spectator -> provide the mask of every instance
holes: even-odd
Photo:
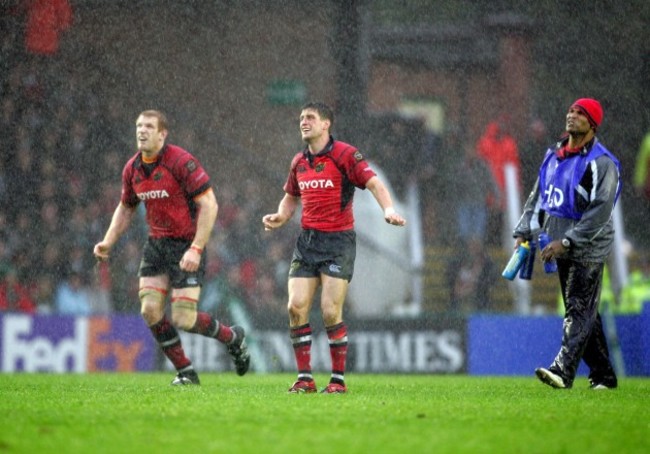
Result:
[[[4,166],[8,165],[12,157],[13,156],[6,151],[12,150],[11,151],[15,150],[16,142],[16,136],[15,132],[18,119],[18,113],[15,99],[11,96],[1,96],[0,113],[0,142],[4,150],[1,159]]]
[[[60,282],[56,290],[55,299],[55,304],[56,310],[59,314],[70,315],[88,316],[92,314],[92,308],[90,298],[89,290],[86,283],[83,274],[77,271],[72,271],[68,274],[67,278]]]
[[[43,274],[38,276],[34,280],[34,285],[33,296],[37,309],[37,313],[42,314],[50,314],[55,312],[55,298],[56,284],[52,275],[48,274]]]
[[[23,127],[19,127],[17,132],[18,136],[17,148],[15,151],[15,158],[7,172],[8,177],[7,184],[8,194],[12,200],[38,200],[38,192],[39,182],[38,173],[33,171],[39,167],[35,161],[31,141],[32,140],[24,136],[28,134]],[[19,205],[14,203],[10,206],[15,210]]]
[[[76,173],[77,167],[86,168],[92,168],[92,161],[97,157],[87,152],[92,147],[93,139],[90,134],[85,121],[80,118],[73,119],[70,131],[69,146],[66,152],[66,169],[71,175]]]
[[[11,261],[11,251],[7,242],[5,238],[4,232],[2,232],[2,236],[0,236],[0,273],[3,277],[13,265]],[[4,216],[0,215],[0,220],[4,221]]]
[[[616,308],[618,313],[627,314],[638,314],[642,312],[645,304],[650,304],[650,259],[646,252],[640,257],[638,266],[633,267],[629,275],[627,283],[621,292],[620,305]]]
[[[267,274],[260,274],[255,285],[249,295],[249,305],[253,317],[257,325],[269,324],[269,320],[274,321],[286,319],[286,303],[284,294],[280,296],[277,289],[277,285],[273,277]]]
[[[137,280],[132,279],[132,276],[136,275],[138,271],[141,259],[140,248],[140,239],[128,238],[124,241],[115,257],[115,263],[112,263],[110,269],[110,284],[113,302],[115,309],[121,312],[139,312],[139,305],[135,303],[138,299],[139,284]]]
[[[487,252],[483,241],[476,237],[463,238],[459,248],[455,248],[457,252],[450,262],[447,269],[447,279],[450,291],[449,308],[450,312],[459,313],[470,313],[474,311],[484,312],[490,309],[490,291],[497,277],[497,268]]]
[[[0,311],[5,312],[19,312],[32,314],[36,312],[36,305],[31,296],[29,289],[19,281],[17,270],[11,266],[6,268],[2,272],[2,278],[0,282]]]
[[[512,165],[516,171],[518,176],[517,185],[521,187],[520,179],[521,169],[518,147],[514,138],[507,132],[505,117],[501,117],[499,120],[488,123],[483,134],[479,139],[476,146],[479,155],[484,158],[489,165],[500,192],[503,196],[499,202],[494,202],[490,207],[490,219],[488,224],[491,228],[488,234],[488,243],[493,244],[501,244],[500,239],[507,239],[508,245],[510,241],[504,223],[504,217],[505,203],[507,199],[506,189],[505,170],[507,165]]]
[[[529,134],[527,134],[520,153],[522,174],[521,175],[522,187],[526,190],[532,187],[536,179],[538,172],[538,165],[543,156],[539,155],[555,141],[548,132],[546,125],[541,119],[536,118],[529,124]],[[527,197],[526,193],[523,197]]]
[[[488,218],[488,206],[490,202],[498,205],[501,201],[501,193],[485,160],[479,156],[472,142],[466,142],[464,146],[464,154],[461,159],[457,159],[457,167],[452,171],[451,186],[451,192],[454,196],[454,203],[453,208],[456,212],[456,234],[459,240],[467,243],[473,238],[482,243],[486,241],[486,233]]]
[[[27,2],[27,19],[25,29],[25,46],[28,51],[34,54],[50,56],[58,52],[61,33],[66,30],[72,25],[73,17],[73,12],[68,0],[34,0]]]
[[[634,192],[633,197],[627,198],[625,203],[630,203],[632,210],[627,211],[626,218],[628,224],[639,228],[631,228],[629,233],[638,249],[645,250],[650,250],[650,238],[642,226],[646,226],[650,221],[650,131],[648,131],[642,139],[637,152],[635,162],[632,181]]]
[[[39,225],[38,232],[39,237],[37,241],[41,245],[53,238],[59,238],[65,228],[66,223],[66,219],[61,217],[59,207],[55,201],[46,201],[40,208],[40,218],[38,218]]]
[[[639,148],[636,159],[636,163],[634,173],[634,187],[638,195],[642,196],[646,201],[650,201],[650,132],[648,132],[643,139]]]
[[[6,236],[5,240],[7,244],[7,250],[13,252],[18,251],[24,248],[27,241],[34,241],[34,223],[30,212],[25,209],[19,211],[13,218],[9,217],[10,221],[10,227],[4,232]],[[37,252],[35,249],[33,252]]]
[[[275,296],[284,298],[284,294],[286,282],[290,267],[289,253],[291,250],[285,243],[278,239],[275,238],[270,241],[268,248],[267,256],[270,263],[265,268],[266,271],[271,271],[275,282],[274,287],[277,290]]]
[[[109,314],[113,312],[111,292],[111,287],[110,268],[108,264],[104,262],[100,263],[96,263],[93,269],[91,276],[89,288],[90,294],[90,303],[92,314]]]
[[[9,203],[8,184],[8,179],[4,161],[0,159],[0,206],[5,207]]]
[[[63,278],[65,265],[64,262],[64,252],[61,243],[55,238],[51,238],[42,245],[40,249],[42,251],[40,257],[36,261],[38,264],[36,271],[37,276],[51,276],[57,283]]]

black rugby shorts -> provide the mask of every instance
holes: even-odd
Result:
[[[165,274],[169,276],[170,282],[172,288],[182,288],[202,286],[205,272],[205,254],[202,255],[199,267],[196,272],[186,272],[180,269],[179,263],[184,254],[191,245],[191,241],[182,239],[166,238],[148,238],[144,246],[143,254],[138,273],[139,277],[151,277]]]
[[[295,247],[289,272],[289,277],[318,277],[322,274],[351,281],[353,274],[356,255],[356,234],[354,230],[350,230],[339,232],[324,232],[316,230],[306,229],[301,232]]]

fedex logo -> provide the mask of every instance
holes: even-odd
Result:
[[[2,372],[76,372],[152,370],[154,362],[154,350],[153,339],[139,317],[73,317],[51,316],[5,315],[0,318],[0,351]]]

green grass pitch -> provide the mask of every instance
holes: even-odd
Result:
[[[650,452],[650,380],[643,378],[623,378],[617,390],[589,390],[586,378],[578,377],[572,390],[554,390],[529,377],[483,377],[431,375],[348,375],[349,394],[343,395],[289,395],[286,391],[295,378],[293,374],[248,375],[240,378],[233,374],[201,374],[202,387],[170,387],[171,375],[162,373],[108,374],[0,374],[0,453],[328,453],[572,453],[633,453]],[[316,374],[319,387],[326,385],[328,375]]]

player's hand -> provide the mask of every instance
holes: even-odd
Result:
[[[272,214],[268,214],[263,216],[262,220],[264,227],[264,231],[269,231],[281,227],[285,223],[285,219],[281,217],[280,213],[276,213]]]
[[[110,248],[104,241],[98,243],[94,246],[93,253],[95,257],[98,261],[104,261],[109,259],[109,256]]]
[[[189,248],[184,254],[179,263],[181,270],[188,272],[196,272],[199,267],[201,259],[201,255],[193,248]]]
[[[386,222],[392,225],[401,226],[406,225],[406,220],[400,215],[391,208],[387,208],[384,213],[384,218]]]

